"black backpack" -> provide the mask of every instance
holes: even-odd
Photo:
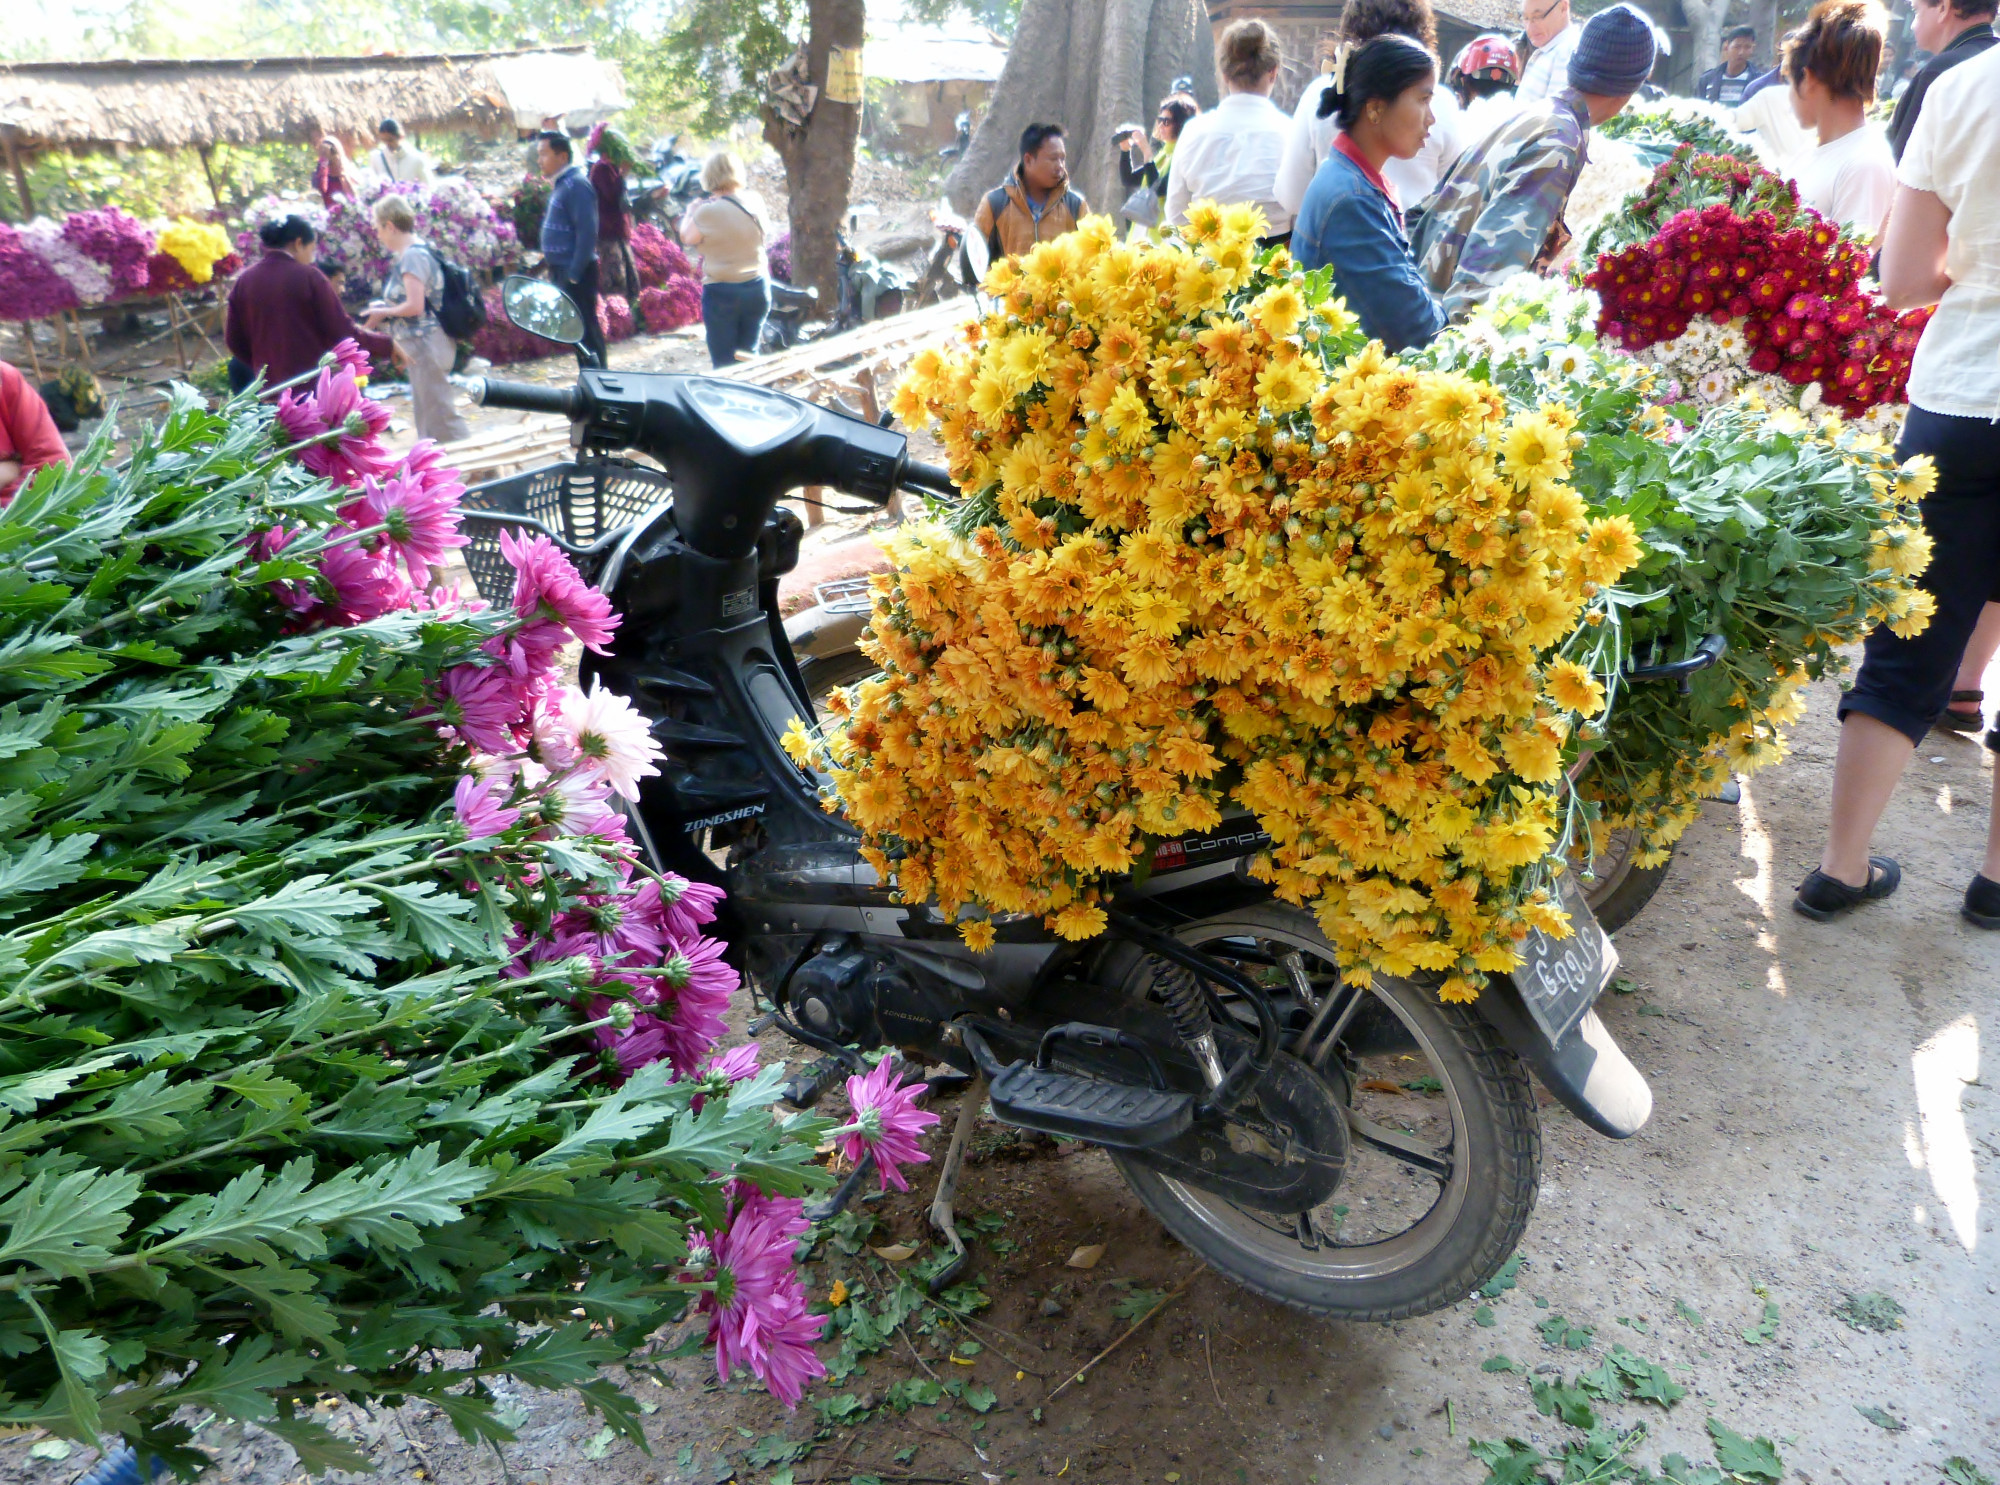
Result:
[[[466,339],[488,323],[486,306],[476,283],[466,268],[444,259],[428,242],[426,248],[440,268],[443,286],[439,301],[435,308],[436,318],[446,334],[454,339]]]

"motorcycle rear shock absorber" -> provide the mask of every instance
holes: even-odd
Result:
[[[1177,1032],[1198,1063],[1208,1086],[1212,1091],[1222,1083],[1224,1074],[1217,1043],[1212,1030],[1206,996],[1199,979],[1191,969],[1164,959],[1155,959],[1151,989],[1165,1006]]]

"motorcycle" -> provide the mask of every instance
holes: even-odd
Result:
[[[961,282],[962,247],[967,226],[965,221],[942,206],[932,212],[932,222],[940,237],[932,250],[914,296],[912,308],[921,308],[974,287]]]
[[[904,298],[911,286],[910,276],[903,269],[882,262],[864,249],[856,247],[845,232],[837,236],[838,302],[830,333],[839,333],[869,322],[899,314],[904,307]]]
[[[568,388],[483,381],[480,403],[571,418],[576,459],[467,492],[468,563],[483,591],[512,592],[496,533],[520,525],[555,537],[625,617],[608,656],[585,655],[582,674],[632,698],[668,755],[630,812],[632,835],[654,864],[725,888],[719,929],[773,1023],[801,1044],[859,1069],[859,1049],[893,1046],[969,1078],[930,1219],[964,1261],[951,1207],[960,1160],[981,1108],[1008,1124],[1099,1144],[1148,1210],[1214,1269],[1259,1293],[1323,1316],[1384,1321],[1436,1311],[1489,1280],[1519,1243],[1537,1198],[1541,1140],[1531,1076],[1596,1132],[1632,1136],[1651,1114],[1651,1091],[1592,1009],[1618,962],[1567,872],[1559,880],[1576,931],[1561,942],[1532,934],[1520,969],[1467,1005],[1442,1003],[1426,982],[1377,975],[1366,985],[1342,975],[1310,912],[1277,902],[1247,868],[1269,837],[1241,811],[1213,831],[1168,839],[1118,887],[1107,933],[1083,945],[1054,939],[1033,915],[997,915],[998,943],[974,955],[934,905],[897,903],[861,856],[858,831],[820,808],[819,781],[786,758],[779,736],[813,705],[778,611],[779,579],[797,563],[803,523],[778,500],[815,483],[879,505],[903,488],[951,498],[949,474],[911,459],[903,433],[757,387],[710,377],[587,370]],[[508,310],[548,334],[560,290],[522,278],[506,286]],[[574,307],[556,338],[581,338]],[[628,449],[658,461],[658,470],[619,457]],[[858,1189],[866,1160],[835,1199]]]
[[[969,148],[972,135],[972,119],[970,111],[961,111],[956,115],[955,122],[956,133],[953,143],[937,150],[937,158],[941,161],[951,161],[962,157]]]
[[[818,309],[818,290],[812,287],[800,288],[775,278],[769,281],[772,303],[764,324],[759,347],[760,353],[767,354],[792,347],[809,338],[804,322]]]
[[[628,178],[626,186],[626,202],[629,215],[664,229],[673,227],[685,211],[702,193],[699,162],[679,153],[677,133],[656,144],[651,154],[653,174]]]

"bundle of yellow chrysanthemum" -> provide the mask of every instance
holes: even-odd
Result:
[[[1572,415],[1557,405],[1509,416],[1496,389],[1460,374],[1412,371],[1363,342],[1322,275],[1300,274],[1282,250],[1258,256],[1256,212],[1198,204],[1182,234],[1153,247],[1124,245],[1104,217],[989,274],[998,307],[956,353],[920,355],[894,403],[906,422],[936,421],[958,484],[974,498],[950,525],[916,524],[886,542],[898,571],[878,579],[868,650],[885,672],[838,700],[823,738],[794,727],[792,755],[828,770],[837,802],[868,837],[867,856],[906,900],[1040,914],[1058,934],[1085,939],[1104,927],[1105,880],[1148,857],[1154,839],[1217,826],[1228,797],[1251,810],[1273,842],[1254,868],[1287,901],[1310,904],[1349,971],[1437,972],[1445,998],[1471,998],[1488,973],[1511,969],[1529,926],[1565,933],[1543,863],[1562,832],[1558,790],[1576,722],[1602,709],[1605,691],[1591,669],[1557,653],[1641,551],[1623,516],[1593,522],[1567,481]],[[974,948],[992,943],[992,926],[974,916],[960,930]]]

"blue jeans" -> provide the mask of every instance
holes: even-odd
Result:
[[[741,283],[712,282],[704,284],[702,292],[702,312],[712,367],[719,368],[734,364],[738,351],[754,354],[758,349],[763,325],[771,305],[768,281],[761,277]]]

